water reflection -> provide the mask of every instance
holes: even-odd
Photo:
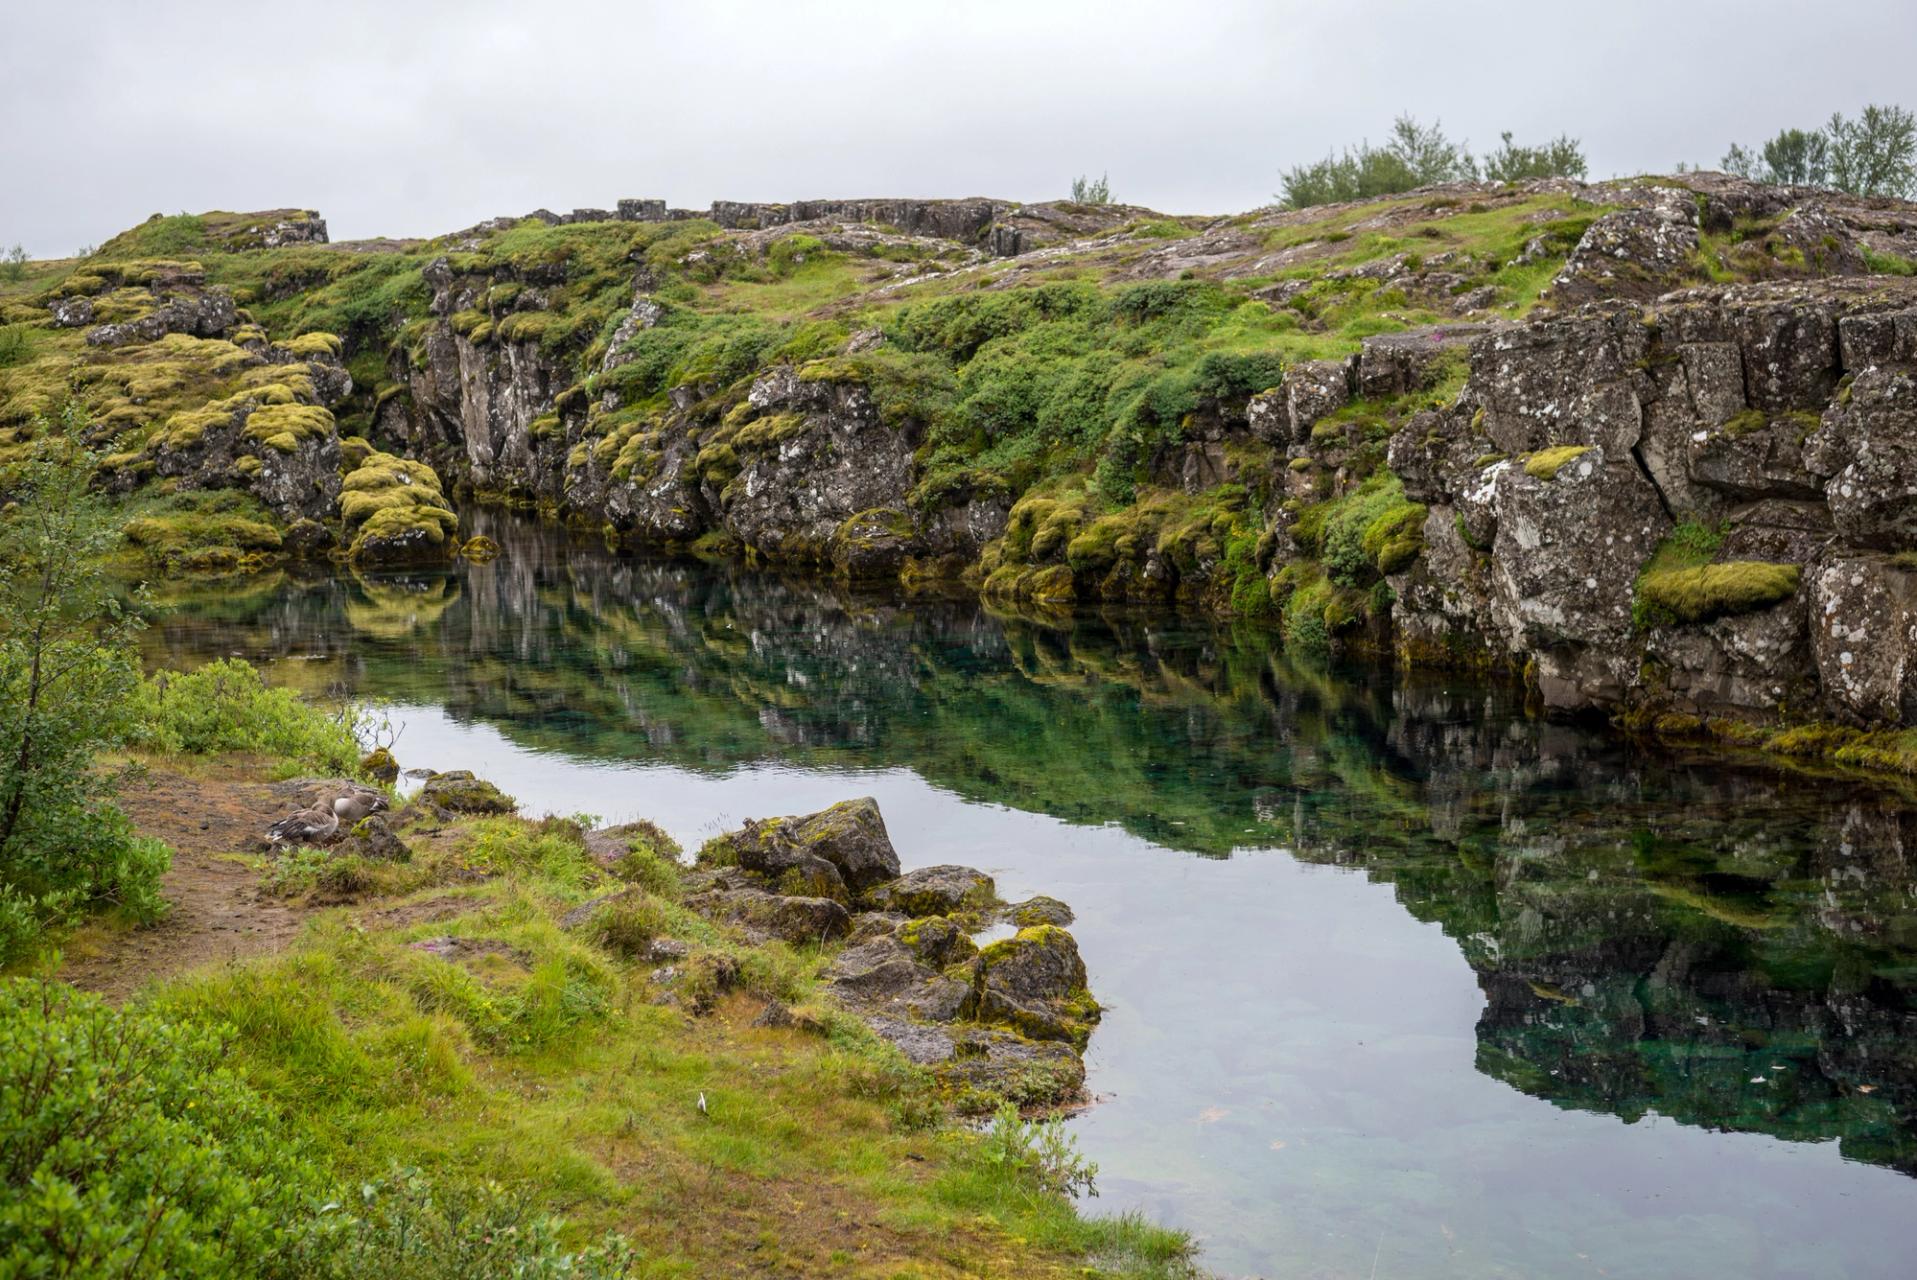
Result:
[[[1101,991],[1163,1012],[1110,1021],[1094,1043],[1095,1080],[1139,1101],[1098,1110],[1085,1123],[1121,1199],[1192,1223],[1222,1242],[1214,1260],[1277,1274],[1358,1274],[1390,1257],[1385,1274],[1676,1274],[1723,1265],[1735,1241],[1790,1234],[1730,1268],[1740,1274],[1892,1274],[1917,1231],[1901,1225],[1909,1183],[1833,1181],[1836,1166],[1684,1139],[1657,1148],[1699,1200],[1645,1235],[1627,1161],[1610,1135],[1482,1097],[1488,1079],[1569,1112],[1804,1143],[1836,1141],[1847,1160],[1917,1173],[1917,913],[1908,858],[1913,812],[1900,797],[1856,782],[1634,752],[1604,734],[1529,719],[1500,688],[1294,666],[1262,635],[1126,614],[1048,624],[993,617],[967,601],[853,597],[726,568],[618,558],[494,517],[502,559],[445,573],[279,580],[192,598],[148,634],[152,661],[182,664],[229,652],[274,663],[277,678],[441,709],[449,724],[486,725],[520,749],[722,780],[749,766],[813,771],[908,770],[945,796],[1125,834],[1156,861],[1051,839],[1054,874],[1085,881],[1076,898]],[[1311,864],[1352,868],[1392,888],[1396,919],[1344,898]],[[1475,1007],[1475,1083],[1459,1080],[1441,1046]],[[922,798],[931,822],[985,840],[979,810]],[[1201,884],[1170,885],[1175,852],[1231,861]],[[1167,1099],[1155,1081],[1188,1069],[1212,1100]],[[1298,1176],[1283,1152],[1315,1142],[1326,1155]],[[1478,993],[1455,987],[1447,952],[1464,956]],[[1387,1253],[1392,1231],[1425,1231],[1431,1243]],[[1319,1222],[1339,1223],[1335,1242],[1309,1236]]]

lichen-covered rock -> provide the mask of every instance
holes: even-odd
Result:
[[[1684,279],[1700,244],[1697,201],[1689,188],[1654,186],[1620,194],[1640,202],[1606,214],[1589,226],[1551,285],[1554,296],[1577,299],[1593,296],[1646,296],[1667,290]]]
[[[924,963],[940,970],[970,960],[979,951],[963,927],[947,916],[928,916],[910,920],[898,926],[891,935]]]
[[[1845,719],[1868,724],[1917,724],[1917,573],[1897,566],[1879,555],[1839,555],[1824,561],[1809,574],[1811,645],[1825,697]]]
[[[1690,481],[1740,500],[1817,498],[1822,484],[1808,469],[1804,460],[1805,442],[1819,424],[1815,415],[1766,415],[1755,409],[1716,428],[1700,428],[1692,433],[1685,474]]]
[[[1661,667],[1663,687],[1687,712],[1703,717],[1775,712],[1785,705],[1801,705],[1816,692],[1808,674],[1809,635],[1802,593],[1781,604],[1751,613],[1716,618],[1702,624],[1656,628],[1646,637],[1645,654]]]
[[[1870,365],[1856,375],[1844,402],[1825,415],[1821,428],[1805,447],[1809,462],[1830,477],[1822,490],[1838,533],[1859,546],[1890,550],[1917,549],[1917,368]]]
[[[481,815],[509,814],[516,811],[516,802],[491,783],[477,778],[470,771],[457,770],[435,774],[425,782],[415,798],[416,803],[448,812]]]
[[[1642,472],[1627,463],[1608,466],[1604,449],[1594,446],[1561,463],[1546,479],[1518,461],[1498,464],[1492,481],[1496,528],[1489,579],[1491,622],[1511,653],[1531,656],[1541,696],[1548,706],[1570,708],[1617,701],[1636,678],[1636,656],[1633,642],[1633,585],[1639,569],[1672,525]]]
[[[878,1014],[866,1020],[876,1035],[894,1045],[908,1061],[930,1069],[954,1107],[962,1113],[990,1112],[1005,1100],[1020,1106],[1043,1106],[1064,1102],[1078,1095],[1086,1078],[1083,1061],[1070,1045],[1056,1041],[1032,1040],[1001,1029],[975,1026],[938,1026]]]
[[[963,910],[981,910],[995,900],[995,886],[991,877],[973,868],[953,865],[939,865],[915,870],[871,889],[865,895],[865,902],[875,909],[900,912],[912,917],[948,915]]]
[[[838,574],[853,579],[895,578],[906,560],[920,545],[911,516],[895,508],[882,508],[860,513],[848,518],[832,535],[828,550],[830,561]]]
[[[948,1022],[958,1017],[971,1000],[971,984],[945,976],[920,960],[912,949],[894,937],[882,937],[841,950],[823,975],[831,990],[846,1003],[862,1010],[935,1022]]]
[[[749,935],[774,938],[793,945],[818,945],[849,933],[850,915],[844,906],[832,898],[777,894],[754,888],[743,888],[688,899],[687,905],[711,917],[744,925]]]
[[[127,321],[99,325],[86,331],[85,340],[89,346],[115,347],[156,341],[170,333],[182,333],[200,337],[217,337],[232,329],[238,322],[238,312],[232,297],[224,288],[216,287],[203,292],[195,290],[168,296],[150,311]]]
[[[252,388],[195,409],[175,414],[147,440],[146,451],[154,475],[174,481],[180,488],[249,490],[284,521],[330,518],[340,493],[338,434],[332,413],[309,400],[307,388],[296,378]]]
[[[1291,439],[1300,442],[1309,439],[1312,426],[1344,406],[1352,397],[1355,360],[1344,359],[1299,362],[1286,369],[1284,381],[1285,404]]]
[[[383,815],[373,814],[358,822],[342,842],[339,851],[378,861],[409,862],[413,856],[410,847],[393,830]]]
[[[916,425],[884,423],[871,394],[854,371],[823,360],[799,369],[777,368],[759,377],[746,402],[758,417],[741,425],[730,442],[708,444],[702,451],[703,491],[726,531],[767,559],[806,562],[830,561],[836,553],[847,573],[876,573],[919,549],[906,509],[915,479]]]

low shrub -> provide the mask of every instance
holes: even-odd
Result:
[[[304,768],[327,773],[354,774],[361,755],[351,712],[330,714],[303,701],[293,690],[268,686],[262,674],[242,659],[215,661],[193,672],[160,672],[144,681],[135,697],[137,724],[131,736],[135,745],[161,753],[209,754],[225,752],[249,752],[272,755]]]

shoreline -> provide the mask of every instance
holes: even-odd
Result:
[[[766,1161],[837,1166],[835,1198],[876,1198],[850,1220],[933,1219],[945,1225],[844,1232],[828,1222],[775,1228],[788,1264],[825,1269],[829,1259],[861,1259],[855,1274],[888,1274],[868,1252],[937,1276],[961,1256],[993,1273],[1070,1276],[1095,1259],[1109,1276],[1195,1276],[1188,1239],[1129,1218],[1079,1218],[1068,1194],[1071,1163],[1026,1179],[979,1160],[992,1142],[1032,1142],[1042,1125],[1003,1109],[1009,1096],[1041,1118],[1079,1095],[1077,1053],[1097,1012],[1083,988],[1051,990],[1018,950],[1070,935],[1046,923],[980,949],[966,935],[1020,909],[997,902],[988,877],[951,878],[952,867],[899,875],[875,806],[858,826],[877,841],[844,857],[877,859],[847,886],[816,886],[870,904],[862,915],[827,896],[791,895],[793,873],[850,847],[828,810],[799,838],[779,834],[808,820],[752,824],[690,865],[675,860],[671,840],[643,821],[591,832],[563,819],[519,819],[508,796],[471,775],[439,774],[389,817],[374,814],[326,856],[216,853],[278,811],[342,783],[264,780],[284,768],[262,758],[149,759],[134,813],[182,843],[168,886],[175,914],[155,930],[124,931],[102,919],[68,936],[72,975],[134,1010],[239,1028],[240,1073],[288,1108],[288,1118],[363,1178],[380,1175],[376,1153],[352,1150],[368,1123],[422,1152],[443,1144],[437,1103],[411,1119],[370,1098],[293,1101],[288,1073],[308,1051],[267,1028],[291,1015],[335,1024],[324,1036],[377,1057],[400,1028],[416,1024],[424,1078],[401,1092],[420,1101],[471,1095],[488,1119],[459,1121],[504,1183],[563,1153],[507,1151],[525,1121],[478,1099],[523,1076],[535,1093],[521,1100],[572,1128],[579,1113],[560,1098],[610,1088],[634,1035],[656,1045],[645,1053],[712,1055],[759,1079],[794,1080],[791,1104],[818,1112],[789,1133],[725,1071],[686,1078],[688,1115],[666,1126],[695,1146],[718,1139],[727,1115],[750,1116],[750,1157],[733,1177],[752,1181]],[[640,1246],[696,1262],[716,1240],[676,1255],[667,1221],[635,1228],[619,1204],[674,1196],[642,1164],[607,1188],[559,1207],[584,1229],[618,1228]],[[1073,1059],[1061,1087],[1039,1085],[1026,1049],[994,1075],[998,1046],[1046,1046]],[[952,975],[969,963],[979,971],[961,1009],[921,1010],[916,995],[950,991]],[[944,1067],[921,1052],[937,1036],[978,1043]],[[754,1190],[734,1206],[751,1219],[793,1193]],[[761,858],[725,854],[754,832],[781,872]],[[904,1056],[873,1030],[908,1021]],[[176,816],[181,805],[212,820],[195,835]],[[413,1020],[375,1012],[403,994]],[[901,1161],[923,1177],[872,1180]],[[912,966],[910,984],[865,981]],[[619,1070],[628,1091],[656,1072]],[[980,1131],[952,1114],[992,1118]],[[741,1256],[730,1243],[707,1264]]]

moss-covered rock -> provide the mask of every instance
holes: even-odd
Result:
[[[358,563],[430,563],[451,560],[459,548],[454,538],[459,519],[444,496],[437,473],[426,464],[374,451],[343,479],[340,494],[341,525],[350,539],[348,555]]]
[[[1071,933],[1057,926],[1041,925],[1020,930],[1014,937],[993,942],[980,952],[975,1012],[981,1021],[1000,1023],[1034,1039],[1064,1040],[1082,1048],[1099,1016],[1099,1008],[1087,989],[1085,968]]]
[[[701,852],[701,861],[712,863],[729,862],[772,881],[791,884],[793,878],[825,896],[842,899],[899,876],[899,863],[875,801],[868,797],[839,803],[812,815],[747,822],[743,828],[709,843]]]
[[[1069,905],[1057,899],[1044,895],[1036,895],[1026,901],[1009,906],[1005,912],[1006,918],[1022,929],[1043,925],[1068,926],[1074,922],[1075,916]]]
[[[995,884],[991,877],[973,868],[954,865],[938,865],[918,869],[868,890],[864,896],[865,903],[876,910],[900,912],[909,917],[944,916],[963,911],[982,911],[996,901]]]
[[[491,783],[478,778],[469,771],[459,770],[436,774],[427,780],[415,798],[415,804],[453,813],[481,815],[509,814],[516,811],[516,802]]]

